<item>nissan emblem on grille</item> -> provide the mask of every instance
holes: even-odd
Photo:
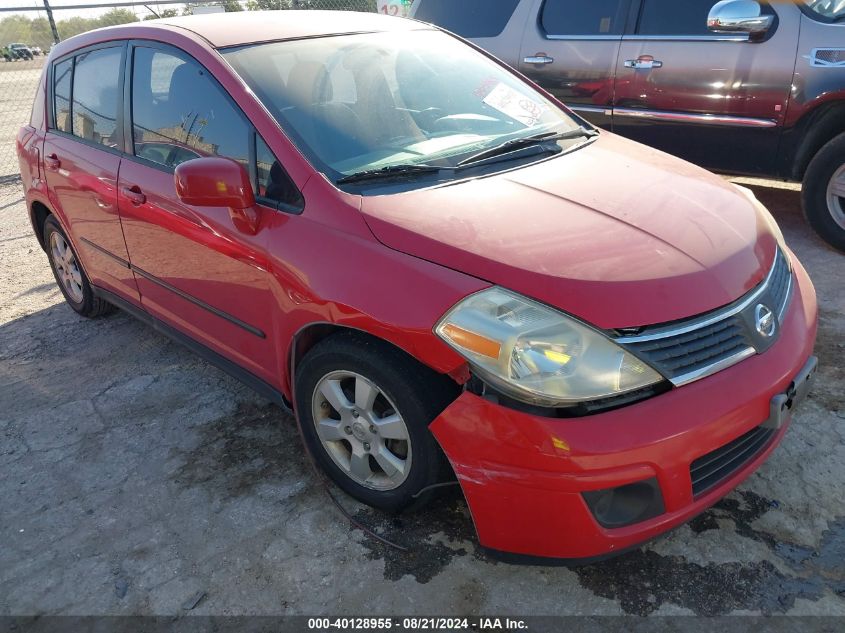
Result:
[[[764,304],[758,304],[755,310],[755,321],[757,332],[766,338],[770,338],[774,335],[776,327],[776,319],[773,311]]]
[[[645,328],[637,334],[621,335],[616,341],[649,362],[677,387],[700,379],[731,366],[753,355],[763,353],[775,343],[792,293],[792,271],[785,253],[778,250],[767,276],[756,288],[720,310],[661,327]]]

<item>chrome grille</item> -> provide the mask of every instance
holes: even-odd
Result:
[[[766,351],[776,340],[790,299],[792,286],[792,272],[787,258],[779,249],[772,267],[766,278],[759,286],[736,302],[717,311],[666,326],[647,328],[635,335],[615,338],[617,342],[648,363],[677,386],[705,377],[730,366],[752,355]],[[755,328],[755,309],[761,304],[767,306],[778,317],[774,335],[766,337]]]

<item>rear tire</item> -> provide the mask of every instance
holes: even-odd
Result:
[[[307,449],[330,479],[349,495],[368,505],[393,513],[424,507],[436,496],[434,490],[424,490],[449,478],[451,471],[443,453],[428,426],[452,400],[457,392],[457,385],[447,377],[439,375],[385,342],[356,333],[344,333],[328,337],[311,349],[296,369],[295,392],[297,414]]]
[[[87,318],[94,318],[106,314],[114,309],[112,305],[94,295],[92,287],[80,263],[77,255],[70,242],[55,217],[51,215],[46,218],[44,225],[44,238],[50,265],[57,283],[66,301],[74,311]]]
[[[845,133],[823,146],[811,161],[805,174],[802,193],[804,213],[810,226],[828,243],[835,248],[845,252]]]

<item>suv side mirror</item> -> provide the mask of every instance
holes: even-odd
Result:
[[[215,157],[201,157],[181,163],[176,167],[174,177],[177,196],[183,203],[194,206],[219,207],[228,207],[231,219],[237,230],[252,235],[257,233],[261,217],[255,206],[255,199],[252,184],[245,168],[240,164],[227,158]]]
[[[710,11],[707,22],[708,30],[715,33],[747,34],[751,36],[760,36],[768,32],[774,23],[774,15],[763,15],[760,3],[755,0],[720,0]]]

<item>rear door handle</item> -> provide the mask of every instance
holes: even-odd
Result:
[[[663,62],[656,60],[649,56],[645,56],[634,60],[627,60],[623,62],[625,67],[639,70],[642,69],[654,69],[663,67]]]
[[[146,202],[146,196],[142,192],[138,186],[133,186],[131,187],[122,187],[121,190],[122,195],[128,199],[134,206],[140,206]]]
[[[58,158],[55,153],[49,156],[45,157],[44,162],[47,169],[51,171],[56,171],[61,167],[61,162]]]
[[[524,58],[524,63],[536,65],[544,65],[549,64],[554,62],[554,58],[548,56],[543,53],[539,53],[534,56],[529,56]]]

